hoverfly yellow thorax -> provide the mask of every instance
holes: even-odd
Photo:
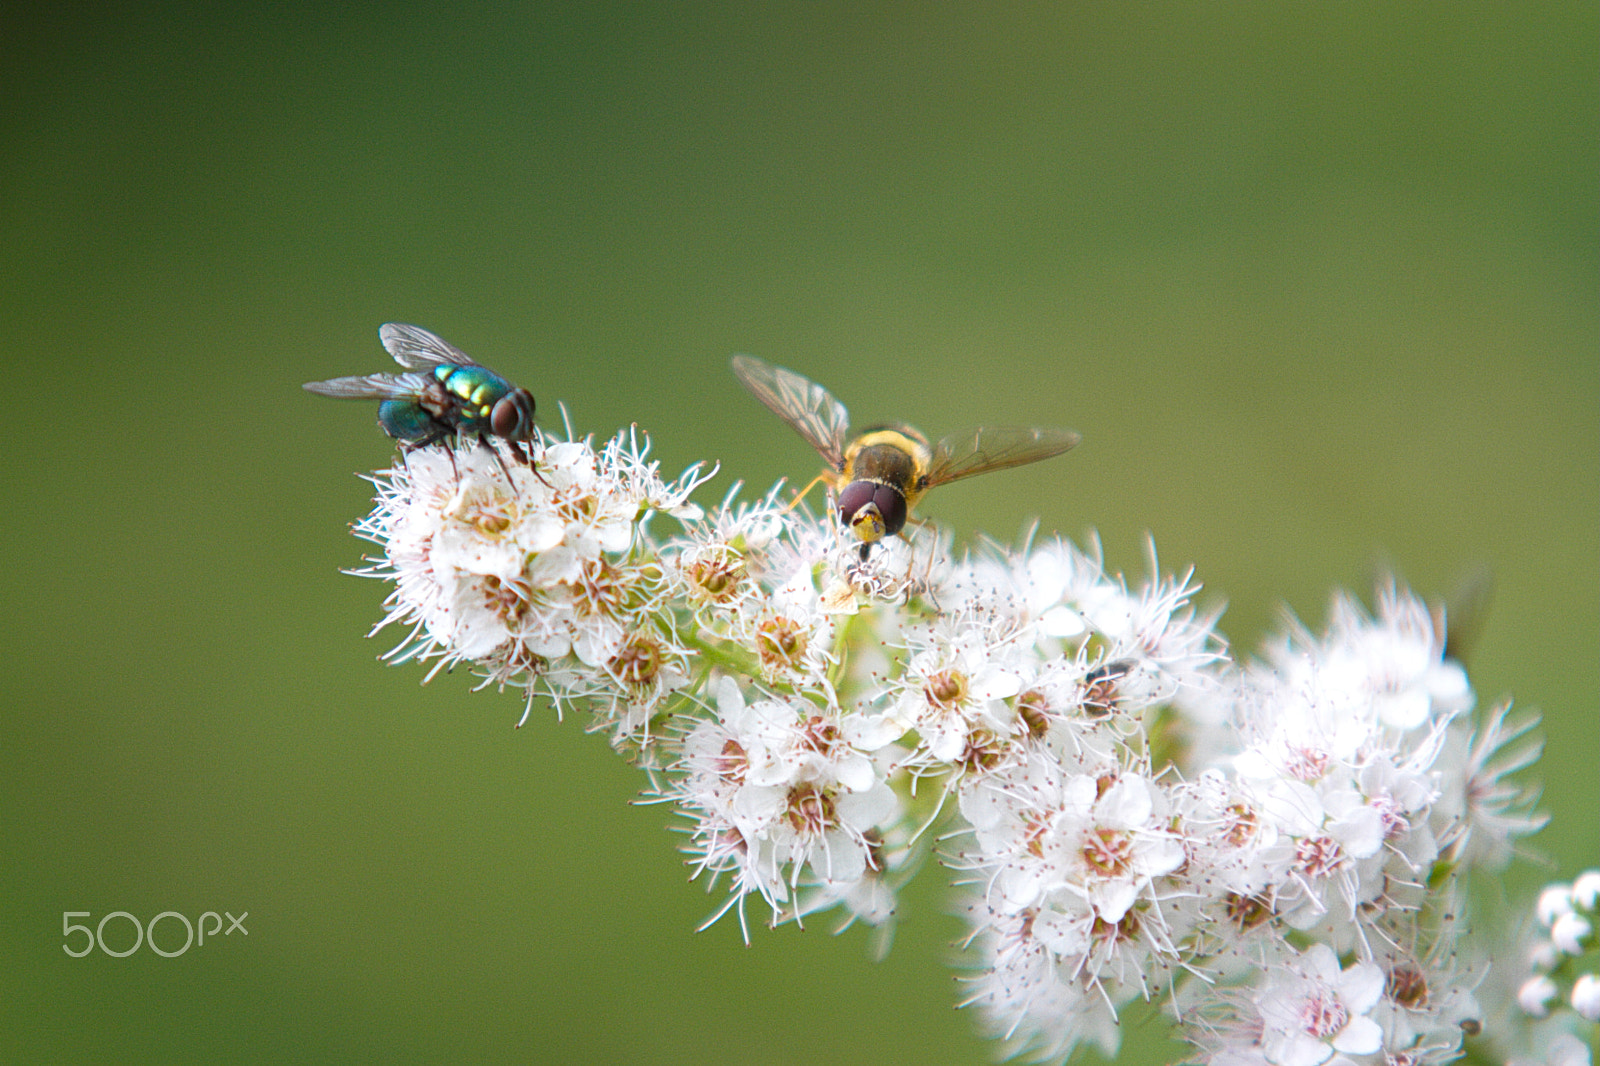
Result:
[[[892,485],[908,493],[916,491],[918,479],[926,472],[931,461],[931,451],[926,440],[920,433],[908,426],[874,428],[854,439],[845,451],[842,475],[845,481],[861,479]]]

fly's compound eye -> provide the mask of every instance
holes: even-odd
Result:
[[[904,496],[893,487],[868,481],[854,481],[839,493],[838,508],[841,520],[850,527],[864,543],[874,543],[884,537],[896,534],[905,524],[907,512]]]
[[[881,519],[872,506],[874,489],[878,486],[866,481],[854,481],[849,484],[839,493],[837,504],[840,520],[846,525],[856,530],[863,540],[870,542],[882,536],[880,529],[877,536],[869,536],[869,529],[862,528],[862,523],[868,523],[873,519]]]
[[[872,501],[873,491],[877,486],[868,481],[853,481],[840,492],[837,501],[838,510],[842,521],[847,524],[851,523],[856,513]]]
[[[883,517],[884,527],[884,535],[894,535],[900,532],[907,520],[907,507],[904,495],[896,488],[886,485],[877,485],[873,494],[873,502]]]
[[[508,440],[523,440],[528,438],[532,430],[534,403],[532,396],[525,389],[515,389],[494,404],[490,418],[490,428],[495,435]]]

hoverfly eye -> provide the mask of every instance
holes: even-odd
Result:
[[[883,516],[885,535],[895,535],[904,527],[907,517],[907,507],[904,495],[894,487],[887,485],[877,485],[873,493],[872,501]]]
[[[853,526],[857,513],[874,501],[874,490],[879,487],[871,482],[858,480],[850,483],[839,493],[837,504],[840,519],[846,526]]]

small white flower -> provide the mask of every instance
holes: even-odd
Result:
[[[989,905],[1001,913],[1042,912],[1036,923],[1038,934],[1058,954],[1088,952],[1093,928],[1116,928],[1141,897],[1152,897],[1155,881],[1180,867],[1186,854],[1179,837],[1166,828],[1164,798],[1145,777],[1134,772],[1076,773],[1062,766],[1047,752],[1032,752],[1019,761],[962,784],[959,809],[973,827],[977,850],[965,856],[969,865],[987,875]],[[1044,910],[1059,911],[1059,917],[1044,917]],[[1147,921],[1159,924],[1159,916],[1153,914]]]
[[[1382,1030],[1368,1015],[1382,994],[1385,979],[1381,970],[1371,963],[1357,963],[1342,971],[1332,949],[1317,943],[1296,959],[1273,971],[1255,1001],[1262,1023],[1261,1044],[1265,1058],[1275,1066],[1317,1066],[1338,1053],[1346,1055],[1369,1055],[1382,1048]]]
[[[1566,884],[1552,884],[1542,890],[1535,904],[1535,914],[1539,922],[1547,929],[1551,927],[1559,917],[1571,913],[1573,901],[1571,886]]]
[[[717,720],[700,722],[684,741],[679,781],[669,794],[695,822],[690,848],[699,869],[735,875],[728,907],[753,891],[766,899],[776,920],[803,876],[840,897],[849,893],[851,885],[878,870],[873,850],[879,827],[891,823],[898,813],[899,798],[880,776],[869,757],[848,744],[836,709],[820,709],[806,700],[764,698],[748,703],[733,678],[724,678],[717,687]]]
[[[1574,983],[1570,998],[1571,1005],[1578,1014],[1590,1022],[1600,1021],[1600,978],[1591,973],[1585,973],[1578,976]]]
[[[1370,620],[1355,601],[1346,596],[1334,597],[1326,638],[1317,639],[1301,628],[1269,650],[1272,674],[1252,670],[1265,712],[1275,723],[1254,719],[1264,733],[1269,725],[1291,746],[1307,743],[1326,749],[1335,760],[1351,762],[1380,730],[1412,731],[1449,718],[1471,707],[1472,696],[1458,663],[1442,659],[1442,642],[1435,634],[1427,607],[1418,598],[1389,587],[1380,596],[1380,612],[1377,620]]]
[[[1034,918],[1027,915],[972,917],[983,932],[977,943],[982,960],[980,972],[971,979],[971,991],[962,1006],[975,1005],[981,1010],[986,1028],[1007,1043],[1012,1054],[1024,1054],[1041,1061],[1064,1061],[1080,1043],[1094,1043],[1105,1057],[1114,1059],[1121,1040],[1112,996],[1083,977],[1074,962],[1062,963],[1033,933]],[[1124,989],[1118,998],[1125,1002],[1133,993]]]
[[[1569,910],[1556,916],[1550,928],[1550,939],[1557,949],[1569,956],[1581,956],[1587,949],[1586,940],[1590,939],[1592,925],[1587,919],[1574,911]]]
[[[1555,983],[1548,975],[1537,974],[1524,981],[1519,987],[1517,993],[1517,1002],[1524,1012],[1536,1018],[1543,1018],[1548,1014],[1549,1004],[1559,993],[1559,989]]]
[[[833,661],[832,650],[836,617],[821,604],[810,567],[802,567],[789,575],[759,603],[754,603],[729,632],[754,650],[765,678],[772,681],[782,680],[801,685],[824,686]]]
[[[902,675],[888,687],[893,701],[882,717],[903,732],[914,729],[919,736],[916,763],[925,766],[950,766],[960,762],[975,731],[1008,736],[1017,728],[1014,708],[1005,701],[1022,690],[1021,665],[1009,631],[985,619],[962,616],[952,623],[915,630],[907,634],[908,661]],[[894,731],[891,727],[882,731],[884,736]]]
[[[1515,723],[1509,721],[1510,705],[1497,707],[1476,729],[1452,728],[1437,766],[1441,771],[1440,796],[1433,815],[1442,852],[1459,861],[1492,870],[1503,866],[1510,860],[1515,839],[1535,833],[1547,823],[1548,816],[1534,809],[1539,792],[1509,778],[1537,761],[1542,751],[1542,742],[1530,734],[1538,719],[1529,717]]]
[[[1572,884],[1572,902],[1587,912],[1594,912],[1600,899],[1600,870],[1588,870],[1578,876]]]

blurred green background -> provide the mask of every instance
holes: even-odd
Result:
[[[640,423],[670,475],[699,458],[725,464],[703,497],[815,472],[816,457],[737,387],[726,358],[746,350],[826,382],[863,422],[903,417],[938,435],[986,421],[1067,424],[1086,438],[1070,457],[940,491],[927,513],[1011,540],[1030,517],[1074,537],[1098,528],[1112,567],[1142,575],[1147,530],[1169,569],[1195,564],[1236,648],[1251,651],[1287,607],[1319,625],[1331,588],[1366,590],[1384,564],[1436,595],[1476,563],[1492,568],[1496,591],[1472,668],[1482,704],[1509,694],[1546,720],[1544,868],[1521,866],[1504,881],[1510,898],[1600,859],[1600,316],[1597,312],[1597,9],[1585,4],[456,5],[334,10],[324,5],[11,7],[0,43],[0,303],[9,369],[0,779],[0,1059],[59,1062],[480,1061],[828,1064],[989,1061],[944,963],[960,930],[931,871],[908,899],[895,950],[879,965],[860,931],[761,931],[746,949],[733,923],[693,932],[715,902],[686,882],[666,809],[628,806],[643,782],[597,739],[539,709],[519,733],[519,700],[374,662],[382,585],[339,575],[363,553],[347,530],[370,495],[356,476],[393,455],[368,409],[304,395],[302,381],[392,368],[375,331],[390,319],[423,324],[535,391],[547,426],[564,400],[580,432]],[[248,911],[247,929],[178,956],[66,957],[61,913]]]

